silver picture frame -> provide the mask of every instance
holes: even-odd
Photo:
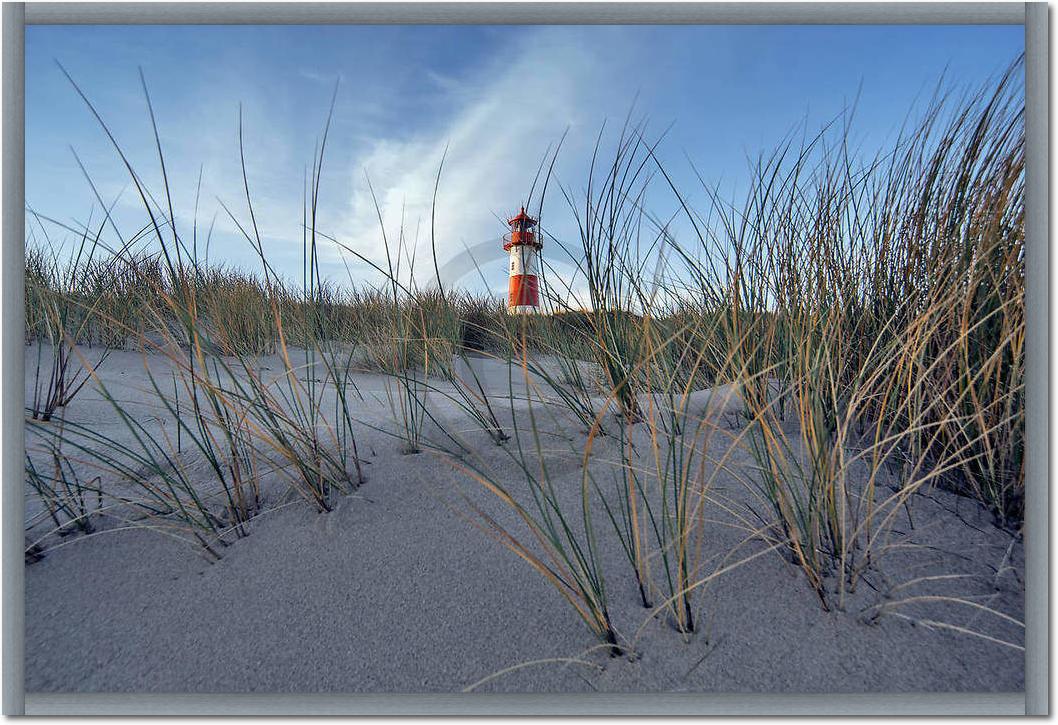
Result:
[[[1050,409],[1049,366],[1049,7],[1043,2],[867,2],[717,3],[439,2],[288,3],[280,2],[3,3],[3,450],[3,715],[529,715],[540,716],[575,715],[1048,715],[1050,711],[1049,551]],[[390,695],[170,694],[28,694],[24,688],[24,562],[22,553],[24,361],[23,357],[24,179],[24,27],[36,24],[285,24],[342,24],[992,24],[1024,25],[1026,90],[1027,394],[1025,544],[1026,568],[1025,692],[1004,694],[945,693],[812,695],[719,693],[567,695],[394,694]]]

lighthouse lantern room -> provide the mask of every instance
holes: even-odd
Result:
[[[504,238],[503,249],[509,253],[509,269],[508,310],[515,313],[531,313],[539,310],[539,254],[542,246],[534,229],[538,221],[530,217],[522,206],[520,213],[508,221],[511,230]]]

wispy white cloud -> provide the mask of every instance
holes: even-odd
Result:
[[[435,215],[436,244],[441,262],[486,239],[497,239],[505,230],[503,219],[525,199],[547,147],[556,143],[567,128],[571,128],[571,141],[594,133],[603,117],[608,73],[600,55],[577,40],[577,36],[550,29],[536,29],[523,36],[521,43],[506,47],[495,62],[466,78],[436,77],[433,82],[468,100],[449,118],[440,119],[415,135],[375,139],[355,160],[348,212],[336,236],[360,253],[378,262],[384,259],[383,239],[370,188],[383,214],[386,235],[392,245],[398,237],[402,220],[407,241],[415,247],[418,268],[432,270],[429,243],[429,226],[436,175],[444,157]]]

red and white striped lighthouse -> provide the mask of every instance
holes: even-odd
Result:
[[[503,247],[510,254],[509,275],[508,310],[517,313],[535,313],[539,307],[539,286],[538,281],[540,243],[534,230],[537,221],[527,215],[523,206],[520,213],[508,221],[511,230],[509,234],[505,235]]]

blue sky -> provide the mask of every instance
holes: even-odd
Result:
[[[505,231],[500,219],[524,198],[543,153],[569,129],[555,178],[575,192],[582,190],[592,145],[603,121],[616,130],[632,105],[655,133],[672,126],[658,154],[694,204],[706,200],[688,159],[708,182],[736,196],[748,177],[749,161],[798,128],[815,132],[859,96],[853,138],[868,153],[892,141],[912,106],[925,104],[942,74],[952,89],[972,89],[1001,72],[1023,49],[1022,26],[29,26],[26,32],[26,200],[34,210],[75,227],[101,217],[99,207],[70,150],[75,149],[107,204],[118,198],[114,217],[127,236],[147,220],[127,173],[97,123],[55,63],[63,63],[108,122],[139,175],[161,199],[161,176],[137,68],[142,67],[150,90],[166,155],[179,232],[190,237],[200,168],[203,182],[197,212],[202,237],[216,214],[210,260],[255,269],[252,250],[220,208],[219,199],[246,221],[236,133],[238,104],[242,106],[248,174],[264,246],[275,266],[293,278],[300,274],[303,179],[313,157],[336,80],[341,78],[323,173],[319,228],[373,259],[382,259],[381,235],[365,179],[370,177],[391,238],[402,224],[413,243],[418,229],[420,267],[430,267],[425,251],[434,178],[443,152],[448,149],[436,211],[437,245],[442,263],[470,246],[491,288],[505,287],[503,250],[487,244]],[[329,247],[322,256],[329,276],[377,279],[353,258]],[[549,230],[566,238],[574,232],[559,194],[548,197]],[[674,211],[674,201],[660,195],[654,200],[662,217]],[[475,272],[460,282],[481,288]],[[54,241],[69,234],[48,225]]]

